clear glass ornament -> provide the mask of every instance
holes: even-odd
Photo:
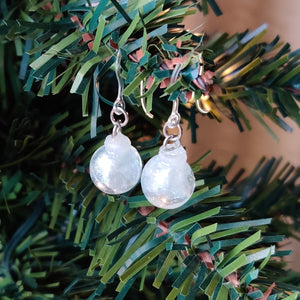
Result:
[[[125,193],[134,187],[139,181],[142,169],[142,162],[138,152],[131,144],[129,138],[124,135],[119,131],[114,135],[107,136],[103,146],[96,150],[90,161],[90,175],[93,182],[97,188],[106,193],[115,195]]]
[[[161,147],[158,155],[151,158],[144,167],[141,178],[141,185],[145,196],[150,203],[157,207],[167,209],[174,209],[181,206],[188,201],[193,193],[195,186],[195,178],[191,168],[187,162],[187,155],[185,149],[180,145],[174,148],[174,144],[168,144]]]

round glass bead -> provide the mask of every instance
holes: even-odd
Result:
[[[139,181],[142,169],[142,162],[138,152],[131,144],[129,138],[124,135],[119,131],[115,136],[111,135],[107,136],[105,140],[104,145],[97,149],[91,158],[89,167],[91,179],[97,188],[106,193],[111,194],[121,194],[126,192],[133,188]]]
[[[142,189],[147,200],[156,207],[168,209],[174,209],[180,207],[190,199],[195,187],[195,179],[191,168],[186,161],[187,157],[185,149],[181,146],[171,149],[172,145],[167,145],[161,147],[158,155],[151,158],[144,167],[141,178]]]

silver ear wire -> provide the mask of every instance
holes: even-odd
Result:
[[[204,109],[202,106],[202,101],[206,100],[210,97],[207,95],[201,95],[200,99],[196,99],[195,102],[196,107],[199,112],[205,114],[209,113],[209,110]]]
[[[165,137],[165,139],[163,145],[165,146],[170,142],[175,142],[175,147],[179,146],[181,144],[177,142],[180,140],[182,133],[182,129],[180,125],[181,116],[180,115],[178,111],[179,105],[179,98],[177,97],[173,102],[172,107],[172,111],[166,123],[164,124],[163,129],[163,133]],[[174,69],[171,76],[170,84],[173,84],[176,80],[179,74],[181,68],[181,64],[177,64]],[[168,128],[172,129],[177,128],[178,132],[178,134],[168,134],[167,130]]]
[[[196,99],[195,102],[196,107],[199,112],[205,114],[209,113],[209,110],[207,110],[203,108],[203,104],[202,102],[208,99],[209,99],[209,97],[208,95],[204,95],[202,94],[200,98],[201,99]],[[204,73],[204,62],[203,57],[201,52],[199,55],[199,69],[198,73],[201,77]],[[195,97],[195,93],[193,91],[192,95],[193,99]]]
[[[203,75],[204,71],[204,62],[202,53],[203,52],[199,53],[199,74],[200,76]]]
[[[141,102],[142,108],[144,112],[149,118],[153,119],[154,117],[154,115],[150,112],[147,111],[146,106],[146,101],[145,97],[141,97]],[[144,83],[143,79],[140,83],[140,95],[142,96],[144,93]]]
[[[118,85],[118,92],[116,100],[114,102],[113,107],[110,114],[110,119],[114,126],[113,131],[113,136],[114,136],[120,131],[121,127],[123,127],[127,125],[129,118],[128,120],[128,115],[126,111],[125,110],[125,102],[123,98],[123,94],[122,93],[124,88],[124,84],[122,79],[121,76],[121,55],[120,50],[118,50],[116,59],[115,64],[115,74],[117,79]],[[116,119],[115,115],[118,116],[123,115],[124,119],[123,121],[120,119]]]

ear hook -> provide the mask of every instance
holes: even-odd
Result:
[[[174,120],[175,123],[177,123],[173,125],[175,125],[179,124],[180,120],[180,115],[178,111],[179,105],[179,99],[177,96],[176,100],[173,101],[172,110],[172,112],[169,118],[173,119],[171,120],[170,121]],[[176,80],[179,74],[181,68],[181,64],[177,64],[174,69],[171,76],[170,83],[171,84],[175,83]],[[175,120],[174,119],[175,117]]]
[[[146,102],[145,97],[141,97],[141,102],[142,108],[144,112],[149,118],[153,119],[154,117],[154,116],[151,112],[147,112],[146,106]],[[144,93],[144,83],[143,79],[140,83],[140,95],[142,96]]]
[[[175,147],[177,147],[181,144],[179,142],[182,134],[182,130],[180,125],[180,121],[181,117],[178,111],[179,105],[179,98],[177,97],[173,102],[172,107],[172,111],[167,121],[164,125],[163,129],[163,133],[165,137],[163,144],[165,146],[170,142],[175,142]],[[181,64],[177,64],[174,69],[171,76],[170,83],[171,84],[173,84],[176,80],[179,74],[181,68]],[[170,129],[177,128],[178,130],[178,134],[174,135],[175,134],[168,134],[167,129],[168,128],[172,128]]]
[[[208,100],[209,98],[209,96],[208,95],[204,95],[202,94],[200,98],[201,99],[196,99],[195,102],[196,107],[199,112],[205,114],[209,113],[209,110],[204,109],[202,105],[202,101]],[[204,62],[203,57],[201,52],[199,55],[199,75],[202,76],[204,72]],[[193,91],[192,96],[193,98],[195,94],[195,93]]]
[[[117,79],[118,85],[118,92],[116,100],[114,102],[113,107],[111,111],[110,116],[111,121],[114,126],[113,131],[113,136],[117,136],[115,135],[120,131],[121,127],[123,127],[127,125],[129,119],[127,114],[125,110],[125,101],[124,101],[122,93],[124,88],[124,84],[122,79],[121,76],[121,55],[120,50],[118,50],[116,59],[115,64],[115,74]],[[123,115],[124,119],[123,121],[120,119],[116,119],[114,115],[118,116]]]
[[[121,76],[121,54],[120,50],[118,50],[116,59],[115,64],[115,74],[117,79],[118,85],[118,92],[117,97],[114,103],[114,105],[121,107],[124,109],[125,109],[125,102],[124,102],[122,93],[124,88],[124,84],[122,79]],[[117,111],[116,114],[118,114]]]
[[[204,114],[210,113],[209,112],[209,110],[204,109],[202,106],[202,101],[208,100],[209,98],[209,96],[207,95],[201,95],[200,99],[195,100],[195,104],[198,111]]]
[[[181,64],[177,64],[175,67],[171,76],[170,84],[174,83],[176,79],[178,76],[181,66]],[[145,114],[150,118],[154,118],[153,114],[151,112],[147,112],[146,106],[146,102],[145,97],[141,97],[141,102],[142,108]],[[173,117],[178,115],[178,112],[179,100],[177,97],[177,99],[173,101],[173,107],[172,111],[173,113]],[[140,83],[140,95],[143,95],[144,93],[144,83],[143,79]],[[180,123],[180,118],[179,121]]]

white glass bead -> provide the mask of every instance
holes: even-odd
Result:
[[[167,148],[173,145],[167,145],[161,147],[158,155],[151,158],[144,167],[141,178],[141,185],[145,196],[150,203],[159,208],[172,209],[180,207],[190,199],[195,187],[195,179],[191,168],[186,161],[187,157],[185,149],[181,145],[174,149],[169,149]]]
[[[106,137],[105,141],[103,146],[96,150],[91,159],[89,164],[91,178],[96,187],[102,191],[109,194],[121,194],[126,192],[133,188],[139,181],[142,169],[142,162],[138,152],[131,144],[129,138],[124,135],[119,131],[115,136],[110,135]]]

